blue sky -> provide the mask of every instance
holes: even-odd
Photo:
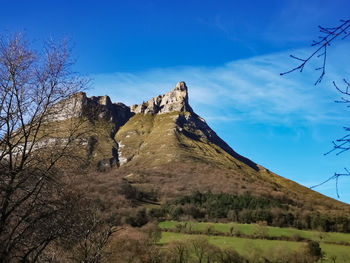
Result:
[[[233,149],[274,172],[307,186],[315,185],[348,166],[349,154],[323,156],[331,147],[331,141],[343,135],[342,127],[349,124],[348,109],[342,105],[333,102],[340,97],[332,86],[331,80],[339,82],[350,74],[350,57],[349,40],[344,40],[329,48],[329,53],[326,78],[316,88],[313,84],[317,78],[317,73],[313,69],[320,61],[314,60],[302,74],[295,72],[282,78],[279,73],[292,68],[296,62],[288,58],[290,54],[301,55],[310,53],[310,42],[318,36],[318,25],[337,25],[340,19],[349,19],[350,1],[324,1],[320,0],[302,1],[155,1],[46,1],[42,0],[24,1],[13,1],[3,2],[0,26],[2,32],[25,31],[28,38],[35,44],[50,37],[58,39],[64,37],[71,39],[73,46],[73,54],[77,61],[74,68],[78,73],[92,78],[92,88],[87,92],[91,95],[110,95],[113,101],[121,101],[127,104],[139,103],[152,97],[170,90],[179,81],[185,81],[188,85],[191,105]],[[343,178],[339,186],[340,200],[350,203],[350,178]],[[329,196],[336,198],[335,186],[334,182],[315,189]]]

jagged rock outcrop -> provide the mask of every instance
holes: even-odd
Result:
[[[70,97],[64,100],[60,101],[51,108],[47,117],[48,121],[63,121],[70,118],[80,117],[83,114],[85,107],[88,103],[88,99],[85,93],[83,92],[79,92],[74,94]]]
[[[87,97],[85,92],[80,92],[75,94],[69,98],[58,103],[52,110],[53,113],[50,117],[49,121],[61,121],[70,118],[83,116],[92,119],[103,119],[115,123],[118,128],[124,124],[129,118],[135,114],[145,114],[149,113],[154,114],[163,114],[173,112],[193,112],[193,111],[188,102],[188,89],[185,82],[179,82],[172,91],[163,95],[160,95],[138,105],[133,105],[129,107],[122,103],[113,103],[108,95]]]
[[[153,132],[151,126],[157,125],[154,118],[145,117],[146,115],[155,116],[164,116],[164,118],[159,118],[160,124],[167,123],[172,128],[162,131],[158,131],[159,134],[157,140],[163,140],[159,137],[174,135],[179,139],[182,135],[186,137],[191,141],[201,141],[215,145],[227,153],[231,156],[244,163],[255,170],[259,169],[255,163],[244,157],[238,154],[229,146],[209,127],[205,121],[194,112],[189,104],[189,100],[188,89],[184,81],[177,83],[173,90],[163,95],[159,95],[143,103],[129,107],[122,103],[113,103],[108,95],[102,96],[87,97],[84,92],[77,93],[68,99],[60,102],[54,107],[55,111],[50,117],[50,121],[61,121],[69,118],[78,117],[84,117],[91,121],[92,124],[102,120],[114,126],[112,128],[102,129],[109,132],[104,135],[109,137],[105,139],[99,135],[90,136],[89,141],[89,158],[101,156],[101,160],[97,163],[102,163],[120,166],[129,162],[141,154],[146,145],[155,142],[148,142],[144,135]],[[130,122],[132,127],[136,125],[124,138],[118,132],[123,125],[127,124],[134,115],[145,115],[144,119],[141,118],[139,122],[133,123],[134,119]],[[100,149],[98,154],[96,151],[96,144],[105,151],[110,152],[109,154],[102,154]],[[150,130],[145,131],[141,130],[143,126],[150,126]],[[168,156],[175,156],[175,153],[169,153]],[[134,141],[140,141],[140,143],[134,145]],[[166,141],[162,147],[168,143]],[[146,123],[145,124],[145,120],[150,120]]]
[[[138,105],[132,105],[130,108],[131,112],[136,113],[141,113],[145,114],[149,113],[156,114],[161,114],[168,113],[176,111],[181,112],[185,111],[192,112],[192,110],[188,102],[188,90],[186,85],[183,81],[176,84],[175,88],[171,91],[163,95],[159,95],[156,97],[148,101]]]
[[[87,98],[87,103],[83,109],[83,116],[85,116],[92,119],[97,117],[101,119],[107,120],[113,122],[116,126],[117,129],[128,121],[128,119],[134,114],[130,112],[130,108],[124,104],[119,102],[117,103],[112,103],[108,95],[103,96],[94,97]]]
[[[79,117],[85,117],[92,120],[102,119],[114,123],[117,129],[121,126],[125,124],[133,114],[129,109],[131,108],[122,103],[112,103],[108,95],[102,96],[97,96],[87,97],[85,92],[80,92],[76,93],[69,98],[58,103],[53,107],[52,112],[50,116],[49,121],[62,121],[70,118]]]

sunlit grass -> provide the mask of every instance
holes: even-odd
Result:
[[[293,237],[293,235],[298,235],[302,238],[325,242],[346,242],[350,243],[350,234],[343,233],[329,232],[322,232],[310,230],[302,230],[291,228],[285,228],[273,227],[267,226],[268,231],[267,232],[269,237]],[[248,235],[252,235],[258,226],[257,224],[250,224],[228,223],[222,223],[200,222],[187,222],[188,227],[195,231],[202,231],[209,227],[207,226],[212,226],[216,231],[224,233],[229,233],[232,227],[236,230],[243,234]],[[174,229],[178,223],[179,224],[184,222],[170,221],[164,221],[159,224],[161,228],[167,228]]]
[[[162,232],[162,238],[158,244],[165,245],[173,241],[185,241],[199,236],[203,236],[207,237],[210,243],[217,246],[221,248],[231,248],[235,249],[238,253],[245,257],[251,256],[251,253],[259,253],[262,255],[266,255],[267,258],[272,256],[279,251],[295,251],[302,248],[307,243],[301,242],[274,240],[254,239],[234,237],[222,236],[195,235],[179,233],[167,232]],[[320,244],[322,251],[326,254],[324,262],[333,262],[331,258],[334,256],[336,257],[336,262],[350,262],[350,247],[341,245],[328,244],[321,242]]]

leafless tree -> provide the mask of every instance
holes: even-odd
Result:
[[[108,252],[105,251],[105,248],[109,240],[113,233],[120,231],[122,228],[113,227],[109,225],[102,221],[96,213],[88,214],[84,214],[83,218],[81,218],[80,222],[84,222],[81,227],[77,228],[75,232],[75,236],[78,237],[78,242],[73,251],[73,256],[72,258],[74,262],[87,263],[97,263],[108,256]]]
[[[318,58],[322,58],[322,64],[318,67],[314,69],[321,72],[318,78],[315,83],[315,85],[319,84],[322,80],[326,73],[327,56],[329,47],[333,44],[338,40],[343,40],[350,36],[350,18],[345,20],[340,20],[340,24],[334,27],[328,27],[318,26],[321,34],[318,40],[314,40],[311,46],[316,48],[313,51],[308,57],[304,58],[299,57],[294,55],[291,55],[292,58],[300,62],[300,64],[292,69],[280,74],[283,75],[296,71],[302,72],[306,65],[313,59]],[[332,142],[333,146],[331,150],[324,155],[334,152],[338,155],[346,151],[350,150],[350,127],[343,127],[347,134],[341,138],[337,139]],[[333,84],[337,91],[340,92],[341,96],[340,100],[337,100],[336,103],[343,103],[348,104],[347,107],[350,107],[350,83],[344,78],[343,80],[345,87],[341,89],[333,80]],[[338,181],[339,177],[344,176],[350,176],[350,172],[346,167],[344,173],[336,173],[321,183],[311,187],[314,188],[322,185],[334,179],[336,183],[336,192],[339,199],[338,186]]]
[[[174,241],[168,244],[166,251],[167,253],[167,262],[180,263],[185,263],[189,262],[190,256],[190,247],[188,243],[189,242],[181,241]]]
[[[86,81],[74,74],[71,70],[72,62],[70,58],[70,51],[65,42],[59,43],[52,41],[46,42],[42,50],[38,52],[32,49],[21,34],[0,37],[0,188],[0,262],[35,262],[48,245],[67,231],[67,216],[74,208],[69,201],[62,202],[62,186],[59,182],[57,164],[63,165],[69,163],[64,160],[72,157],[72,146],[76,144],[79,138],[79,129],[74,121],[66,121],[62,131],[63,114],[72,114],[73,105],[67,111],[67,104],[57,102],[67,100],[86,85]]]
[[[209,262],[215,262],[216,260],[219,256],[221,251],[217,248],[208,242],[208,239],[203,237],[197,237],[189,240],[190,246],[194,255],[196,259],[196,262],[200,263]]]

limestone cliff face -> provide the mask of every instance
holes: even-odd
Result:
[[[68,99],[60,102],[53,108],[53,113],[50,117],[50,121],[60,121],[74,117],[85,117],[93,119],[103,119],[115,123],[117,127],[122,126],[131,117],[135,114],[162,114],[174,112],[193,112],[193,111],[188,102],[188,90],[185,82],[179,82],[172,91],[163,95],[160,95],[138,105],[136,104],[129,107],[122,103],[113,103],[108,95],[87,97],[85,92],[78,92]]]
[[[156,114],[161,114],[168,113],[176,111],[181,112],[185,111],[192,112],[192,110],[188,102],[188,90],[185,82],[179,82],[172,91],[163,95],[159,95],[156,97],[148,101],[138,105],[132,105],[130,108],[131,112],[136,113],[134,114],[141,113],[145,114],[149,113]]]
[[[50,120],[59,121],[75,117],[84,117],[91,121],[91,125],[96,125],[96,123],[107,123],[109,128],[108,133],[99,134],[93,135],[93,139],[89,138],[92,143],[87,146],[91,148],[90,153],[95,159],[101,156],[101,162],[107,164],[114,164],[121,166],[129,163],[136,159],[145,160],[148,158],[143,154],[154,151],[148,150],[147,145],[157,145],[158,142],[162,141],[161,148],[163,146],[161,156],[168,156],[167,161],[173,161],[181,155],[191,155],[192,153],[178,150],[176,145],[185,144],[180,140],[188,142],[202,142],[196,146],[197,150],[204,147],[203,145],[208,144],[217,149],[211,158],[217,160],[221,159],[218,152],[222,150],[232,157],[258,171],[258,166],[253,162],[235,152],[209,127],[205,121],[194,112],[189,104],[188,88],[184,82],[179,82],[171,91],[163,95],[159,95],[149,100],[138,105],[127,106],[122,103],[113,103],[108,96],[99,96],[87,97],[85,93],[81,92],[74,95],[70,98],[57,104],[55,113],[51,116]],[[201,158],[206,162],[208,161],[205,153]],[[97,151],[96,145],[100,145],[100,150]],[[171,142],[174,147],[170,150]],[[193,154],[196,155],[197,154],[193,149]],[[102,154],[101,151],[108,151]]]
[[[86,117],[94,119],[95,118],[103,119],[111,122],[115,124],[117,130],[121,126],[125,124],[133,114],[130,110],[130,108],[124,104],[119,102],[120,103],[112,103],[108,95],[104,95],[106,96],[102,96],[87,98],[87,104],[84,108],[83,113]]]
[[[59,102],[53,106],[50,110],[50,115],[48,115],[48,121],[63,121],[70,118],[78,117],[82,116],[84,109],[88,102],[88,98],[87,98],[85,93],[83,92],[79,92],[66,99]]]
[[[87,97],[85,92],[80,92],[73,95],[69,98],[58,103],[52,108],[52,113],[50,116],[49,121],[62,121],[70,118],[79,117],[85,117],[91,120],[102,120],[109,121],[115,124],[117,129],[128,121],[133,114],[129,109],[131,108],[122,103],[112,103],[108,95],[103,96],[99,96]]]

